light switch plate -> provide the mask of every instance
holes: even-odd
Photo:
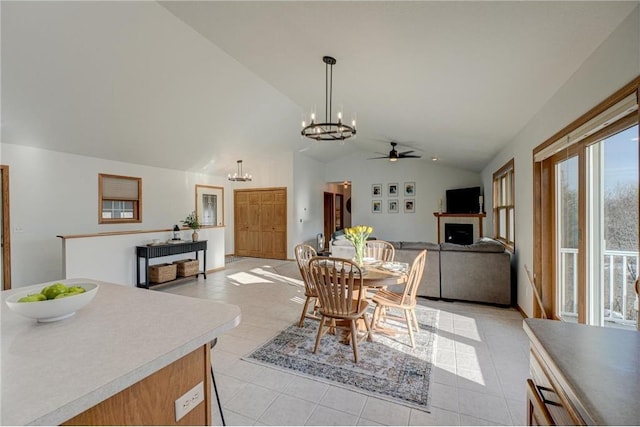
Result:
[[[176,422],[182,418],[200,403],[204,400],[204,387],[203,382],[202,381],[175,401],[175,408]]]

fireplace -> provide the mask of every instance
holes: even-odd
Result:
[[[473,224],[467,224],[445,223],[444,226],[445,242],[465,245],[469,245],[473,243],[474,239],[474,235]]]

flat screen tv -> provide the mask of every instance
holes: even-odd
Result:
[[[480,187],[472,187],[470,188],[452,189],[446,191],[446,213],[461,213],[465,214],[470,213],[479,213],[480,209],[479,198],[481,194],[481,190]]]

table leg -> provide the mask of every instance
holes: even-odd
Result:
[[[203,259],[203,275],[205,279],[207,278],[206,275],[207,270],[206,265],[206,258],[207,260],[206,251],[207,253],[206,247],[203,252],[204,252]]]
[[[149,258],[147,257],[145,257],[145,288],[148,289],[149,287]]]

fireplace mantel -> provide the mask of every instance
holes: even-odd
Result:
[[[476,240],[483,236],[483,220],[486,216],[486,213],[476,213],[472,214],[456,213],[447,213],[433,212],[434,216],[437,218],[438,226],[438,243],[443,243],[444,231],[444,224],[449,223],[468,224],[470,223],[474,225],[474,235]]]

